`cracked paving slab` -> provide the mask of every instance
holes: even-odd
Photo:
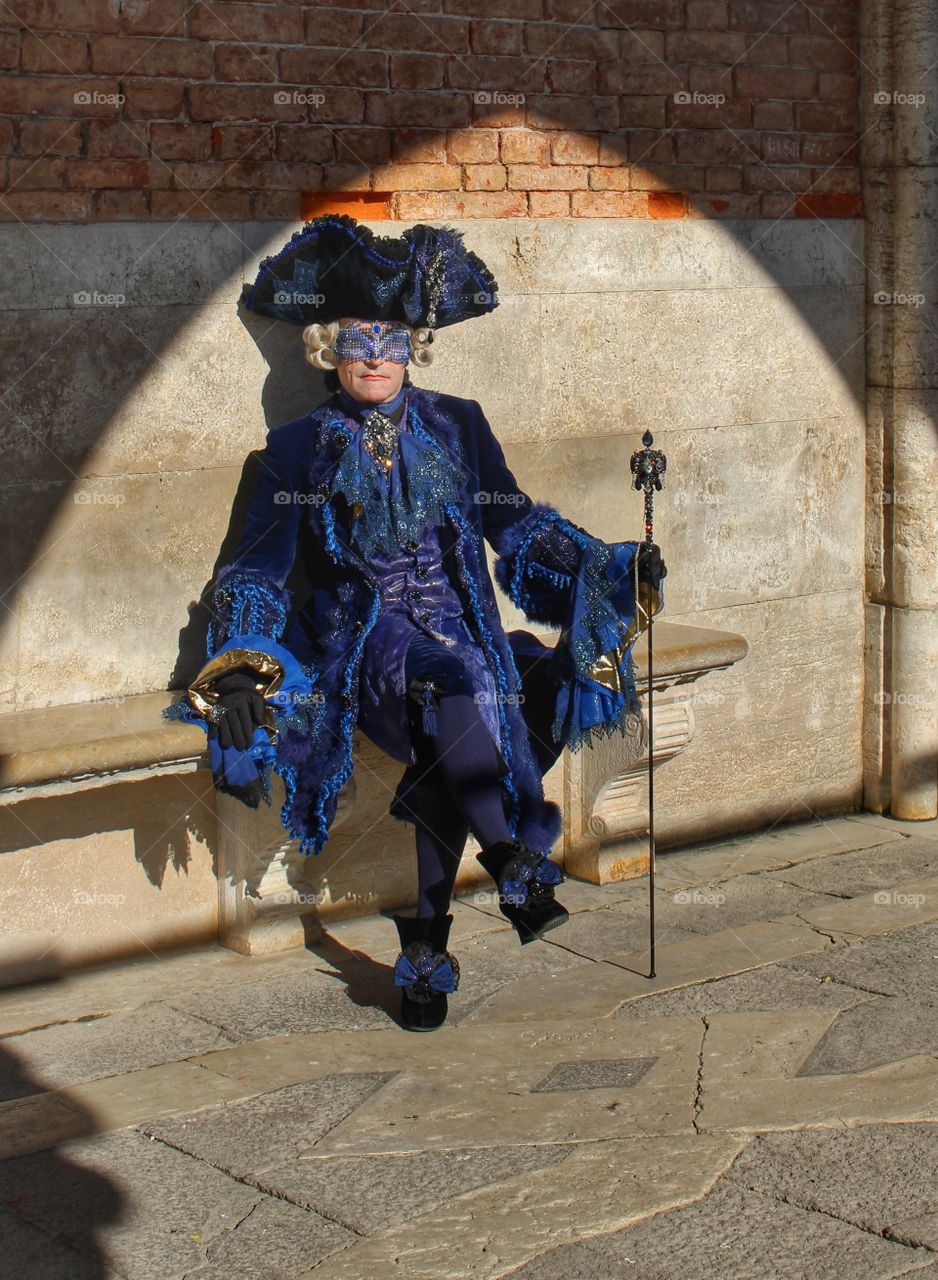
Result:
[[[838,981],[874,995],[901,996],[927,1003],[936,1003],[935,976],[938,954],[938,922],[927,922],[896,933],[860,941],[846,947],[832,950],[822,955],[793,957],[785,961],[785,968],[812,974],[819,979]]]

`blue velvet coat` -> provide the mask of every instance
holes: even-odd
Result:
[[[306,714],[283,719],[271,763],[284,778],[286,799],[280,816],[284,827],[306,854],[322,850],[335,814],[338,795],[352,773],[352,743],[357,718],[362,650],[377,617],[379,596],[373,573],[350,546],[350,515],[345,502],[330,496],[330,478],[351,437],[352,427],[334,397],[313,412],[269,431],[247,520],[234,557],[217,574],[207,656],[241,646],[289,652],[309,678],[315,695]],[[526,632],[504,632],[483,547],[486,539],[497,554],[496,577],[516,606],[533,622],[561,626],[567,619],[584,549],[604,547],[546,505],[535,503],[519,488],[478,402],[410,387],[407,410],[412,431],[458,464],[461,479],[457,498],[445,504],[440,536],[449,576],[462,601],[469,630],[484,654],[496,686],[510,830],[534,849],[548,851],[561,830],[559,809],[543,797],[542,774],[563,747],[545,750],[550,714],[531,735],[523,708],[537,709],[522,692],[520,669],[537,672],[540,690],[556,689],[572,659],[562,646],[548,650]],[[285,585],[298,559],[307,585],[300,592]],[[390,812],[406,817],[395,801]],[[633,554],[637,544],[618,544]]]

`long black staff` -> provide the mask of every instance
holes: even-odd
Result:
[[[646,612],[647,622],[648,734],[649,743],[648,754],[649,856],[648,870],[649,880],[649,920],[650,978],[656,977],[655,932],[655,846],[654,823],[654,760],[653,699],[653,606],[649,592],[649,608]],[[646,430],[642,438],[644,448],[633,453],[631,457],[631,471],[634,476],[634,488],[644,490],[644,544],[650,552],[653,542],[653,491],[662,489],[661,478],[666,470],[666,458],[663,452],[651,448],[653,441],[651,432]],[[637,569],[641,545],[636,556],[636,609],[640,608]]]

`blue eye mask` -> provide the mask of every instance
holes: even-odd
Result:
[[[356,325],[343,326],[339,328],[333,347],[336,358],[343,361],[375,359],[404,364],[409,362],[411,354],[410,334],[401,327],[385,327],[376,323],[366,328]]]

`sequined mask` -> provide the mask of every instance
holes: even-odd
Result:
[[[340,327],[333,346],[335,357],[341,361],[382,360],[406,365],[411,357],[410,335],[407,330],[399,326],[387,326],[376,322],[367,326],[353,325]]]

